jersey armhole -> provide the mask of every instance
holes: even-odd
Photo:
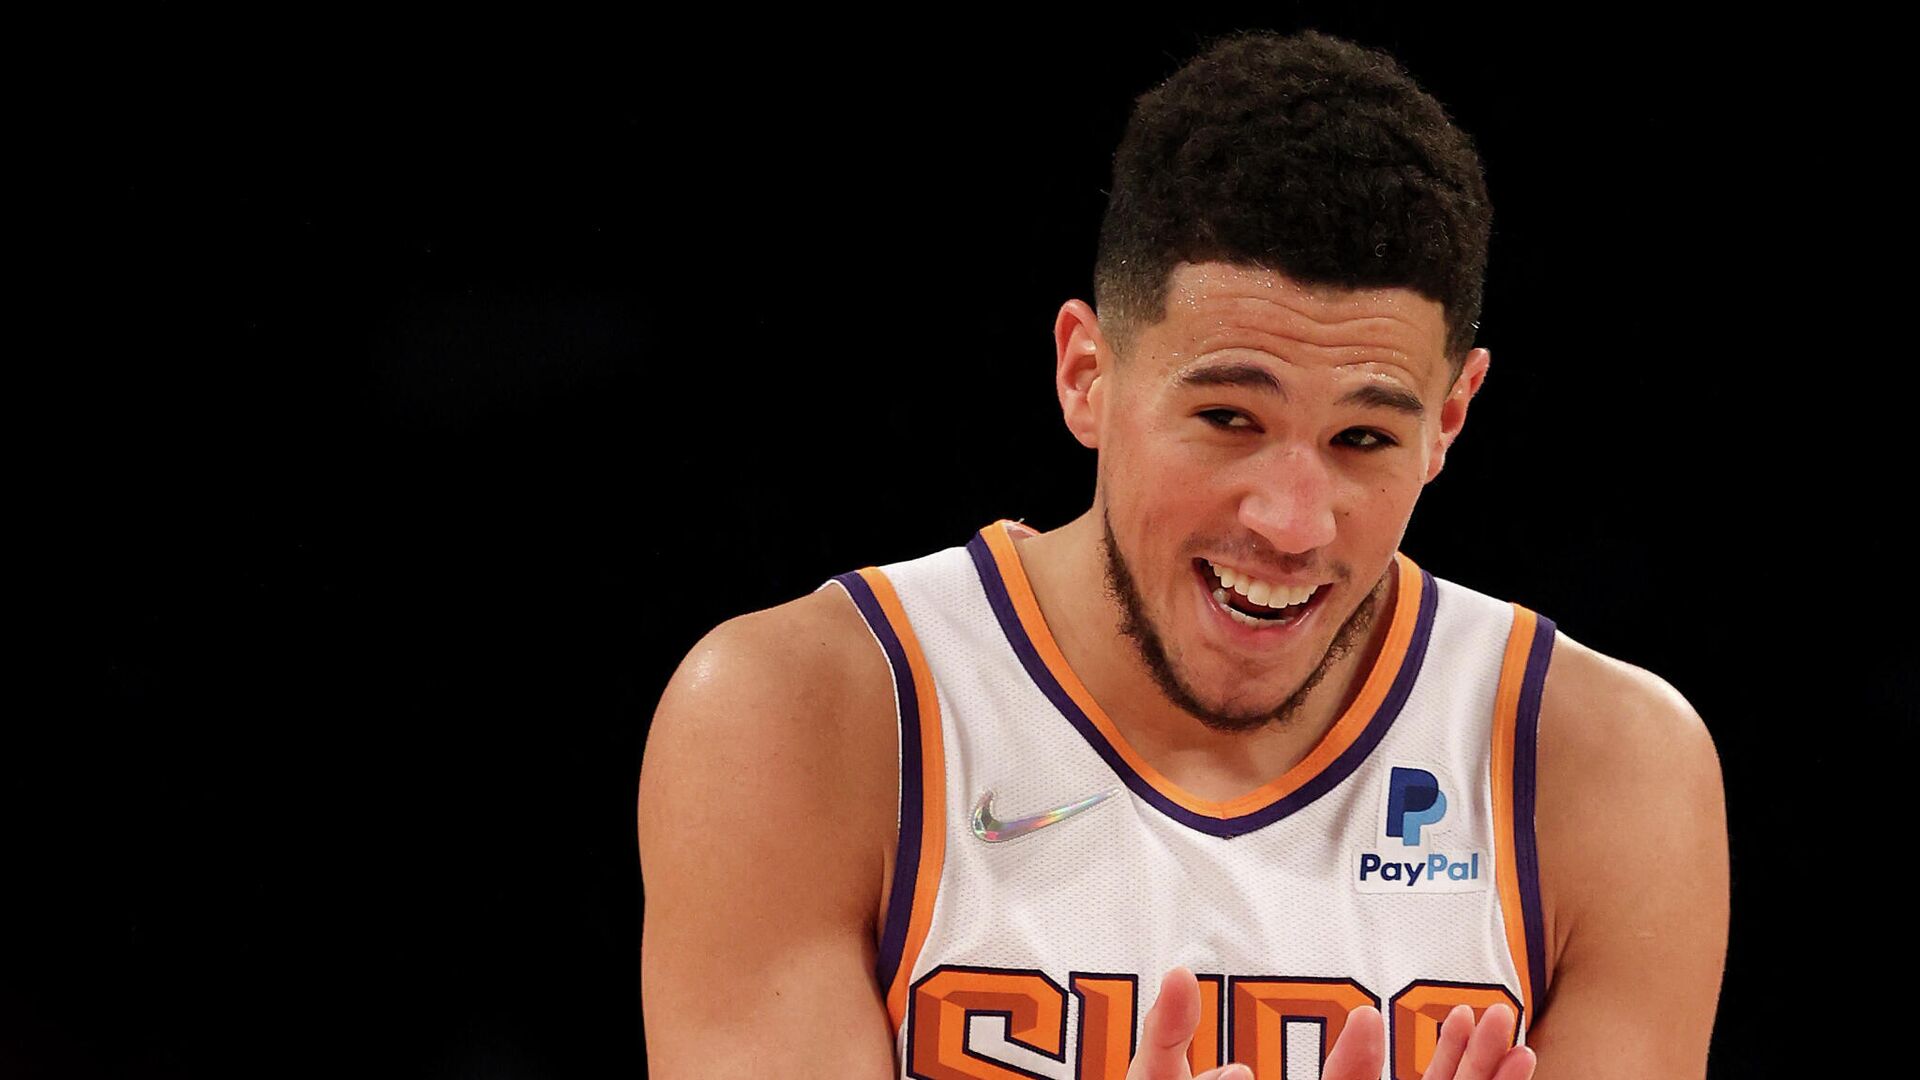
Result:
[[[886,658],[893,678],[899,753],[897,821],[898,838],[888,899],[878,927],[876,974],[896,1036],[905,1021],[908,981],[928,931],[944,859],[945,821],[945,767],[938,695],[924,655],[892,584],[877,567],[837,575],[821,585],[838,584],[848,593]]]
[[[1543,910],[1541,900],[1535,823],[1539,706],[1557,630],[1553,621],[1518,604],[1512,604],[1513,620],[1501,664],[1493,723],[1491,783],[1496,817],[1497,883],[1509,951],[1519,976],[1523,1007],[1519,1030],[1523,1038],[1546,994],[1552,973],[1546,969]]]

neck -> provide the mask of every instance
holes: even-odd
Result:
[[[1397,573],[1392,565],[1374,590],[1376,609],[1370,626],[1352,650],[1329,666],[1323,678],[1286,720],[1239,733],[1214,730],[1175,704],[1162,691],[1131,642],[1118,632],[1124,610],[1106,588],[1101,522],[1097,511],[1091,510],[1068,524],[1037,536],[1014,539],[1015,547],[1052,636],[1075,673],[1133,748],[1171,780],[1201,798],[1224,801],[1249,792],[1286,773],[1308,755],[1350,708],[1378,659],[1390,627],[1397,596]]]

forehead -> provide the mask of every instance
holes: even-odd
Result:
[[[1208,354],[1230,349],[1254,349],[1294,367],[1329,369],[1357,368],[1377,373],[1398,373],[1421,389],[1444,374],[1446,331],[1443,306],[1406,288],[1345,289],[1304,285],[1278,272],[1262,268],[1211,262],[1177,264],[1170,275],[1165,319],[1141,332],[1141,341],[1163,375],[1171,376]]]

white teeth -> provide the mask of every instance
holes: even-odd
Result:
[[[1257,628],[1284,625],[1292,621],[1295,616],[1290,613],[1269,618],[1260,618],[1248,615],[1233,608],[1227,601],[1227,590],[1216,588],[1213,593],[1213,597],[1220,608],[1229,616],[1243,625]]]
[[[1286,607],[1303,603],[1313,595],[1317,587],[1310,585],[1293,587],[1272,584],[1258,580],[1213,563],[1209,560],[1209,564],[1219,576],[1224,586],[1247,597],[1252,602],[1263,606]]]

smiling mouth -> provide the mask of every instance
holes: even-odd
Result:
[[[1226,615],[1242,625],[1257,629],[1286,626],[1300,619],[1323,599],[1327,591],[1327,584],[1318,585],[1305,599],[1290,604],[1276,605],[1257,603],[1244,592],[1226,586],[1208,561],[1204,559],[1195,559],[1194,564],[1214,602]]]

